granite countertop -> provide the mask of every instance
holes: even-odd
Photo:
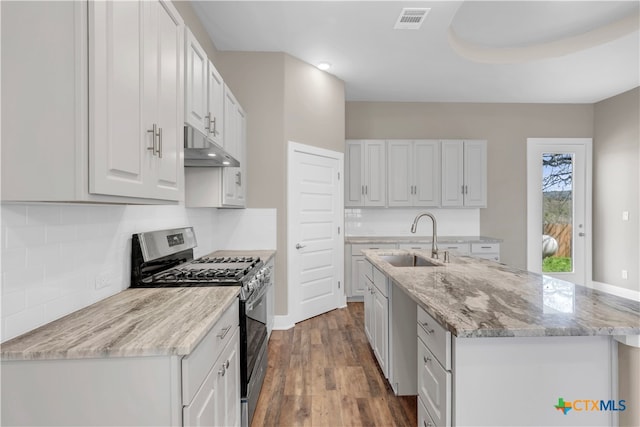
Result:
[[[345,243],[352,244],[386,243],[432,243],[432,236],[426,236],[414,235],[412,236],[345,236]],[[501,243],[502,239],[483,236],[438,236],[438,243]]]
[[[1,344],[0,357],[4,360],[55,359],[189,355],[200,342],[228,308],[236,301],[240,291],[239,286],[223,286],[217,287],[130,288]],[[265,263],[275,256],[275,251],[255,251],[217,251],[210,254],[216,256],[259,256]]]
[[[364,250],[365,257],[391,279],[419,305],[458,338],[485,337],[564,336],[617,335],[640,335],[640,302],[626,299],[571,283],[486,260],[463,256],[451,256],[451,263],[436,267],[395,267],[380,258],[379,254],[395,254],[410,253],[430,258],[429,250]]]

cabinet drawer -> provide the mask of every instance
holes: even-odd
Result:
[[[383,243],[377,244],[352,244],[351,255],[364,255],[361,250],[372,249],[396,249],[396,244]]]
[[[418,397],[418,427],[435,427],[436,425],[427,410],[424,403],[423,404],[422,398]]]
[[[477,258],[487,259],[490,260],[498,262],[500,261],[500,255],[497,253],[484,253],[480,254],[474,254],[473,256]]]
[[[398,245],[398,249],[403,249],[412,250],[410,249],[419,250],[424,250],[431,249],[431,243],[406,243],[404,244],[400,244]]]
[[[470,247],[468,243],[438,243],[438,247],[441,252],[447,250],[453,254],[464,255],[468,255],[470,251]]]
[[[380,271],[376,268],[372,266],[373,268],[373,282],[377,289],[386,297],[388,297],[388,281],[386,276]]]
[[[471,251],[473,254],[486,253],[500,253],[500,243],[471,243]]]
[[[418,337],[422,339],[429,349],[436,357],[445,369],[451,370],[451,333],[444,328],[420,307],[418,307],[417,317],[418,319]]]
[[[192,353],[182,359],[182,396],[184,405],[189,404],[192,400],[200,386],[205,379],[207,374],[239,326],[239,304],[237,299],[225,312]]]
[[[422,400],[427,411],[436,426],[451,426],[451,395],[452,391],[451,386],[451,373],[444,369],[429,350],[424,342],[418,338],[418,390],[419,400]]]

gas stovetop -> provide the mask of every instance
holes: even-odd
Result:
[[[216,284],[240,285],[252,278],[254,274],[263,264],[259,257],[211,257],[205,256],[174,268],[163,271],[142,279],[142,282],[146,284],[163,285],[181,285],[185,286],[211,283]]]

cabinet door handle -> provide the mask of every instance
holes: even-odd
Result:
[[[362,185],[361,188],[361,194],[364,195],[364,185]]]
[[[207,130],[207,133],[211,133],[210,125],[211,121],[210,119],[211,117],[211,113],[209,112],[205,117],[206,124],[205,125],[205,130]]]
[[[147,133],[151,133],[152,135],[152,145],[151,147],[147,147],[147,150],[150,150],[154,156],[157,151],[156,144],[157,126],[155,123],[152,125],[152,129],[148,130],[147,129]]]
[[[427,356],[423,356],[423,359],[424,363],[428,363],[432,360],[431,358]]]
[[[461,193],[464,194],[464,187],[466,186],[462,185],[461,188]]]
[[[221,339],[222,339],[226,338],[225,337],[231,329],[233,327],[230,325],[226,327],[222,329],[222,331],[216,336]]]
[[[157,137],[158,135],[158,151],[157,151],[159,158],[162,158],[162,128],[160,128],[159,127]]]
[[[466,185],[464,186],[465,190],[465,194],[468,194],[468,186]]]
[[[230,364],[229,360],[226,360],[225,364],[224,368],[225,366],[225,370],[227,370],[228,369]]]
[[[213,130],[211,132],[214,136],[218,134],[216,121],[216,117],[214,117],[212,121],[213,125]]]
[[[365,195],[368,195],[368,187],[369,186],[365,185]]]
[[[241,172],[237,172],[236,175],[236,185],[241,186],[242,181],[241,176]]]
[[[429,325],[428,322],[425,322],[422,324],[425,329],[427,333],[427,334],[431,334],[435,332],[434,329],[429,329]]]
[[[218,374],[218,375],[223,376],[225,375],[225,370],[224,365],[223,367],[219,369]]]

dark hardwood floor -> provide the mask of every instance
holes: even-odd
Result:
[[[297,324],[290,330],[272,332],[268,348],[268,368],[251,427],[270,426],[417,426],[417,401],[415,396],[396,397],[381,372],[364,333],[364,311],[362,303],[349,303],[347,308],[335,310]]]

